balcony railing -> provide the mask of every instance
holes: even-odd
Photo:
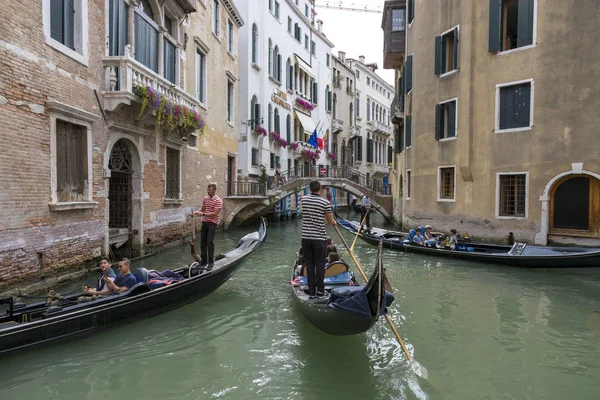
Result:
[[[350,126],[348,130],[349,139],[350,138],[357,136],[360,136],[360,127],[356,126]]]
[[[113,111],[122,105],[130,105],[133,100],[140,99],[132,92],[136,85],[148,86],[161,95],[166,97],[174,103],[185,106],[191,109],[196,109],[199,105],[198,101],[180,88],[168,80],[140,63],[127,54],[123,56],[118,56],[104,57],[102,61],[105,72],[105,90],[103,91],[104,103],[104,108],[108,111]]]
[[[332,124],[332,132],[335,133],[336,133],[343,130],[344,121],[339,119],[333,119]]]
[[[267,186],[266,184],[257,182],[233,181],[229,181],[227,184],[227,197],[266,197]]]
[[[372,126],[374,131],[382,133],[386,135],[391,135],[392,133],[392,127],[386,125],[378,121],[373,121]]]

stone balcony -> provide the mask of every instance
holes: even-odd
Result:
[[[339,119],[333,119],[332,124],[332,133],[337,133],[343,130],[344,126],[344,121]]]
[[[350,126],[348,130],[348,137],[351,138],[358,136],[360,136],[360,127],[356,126]]]
[[[134,59],[127,53],[123,56],[102,57],[102,61],[105,72],[105,90],[103,91],[104,105],[105,110],[110,111],[114,111],[124,105],[130,105],[132,101],[139,101],[139,97],[134,94],[134,87],[138,85],[148,86],[161,95],[166,97],[174,103],[185,106],[194,110],[198,109],[199,103],[195,98],[173,83],[140,63]]]
[[[388,126],[380,122],[376,121],[372,121],[372,128],[374,132],[383,133],[381,134],[388,135],[388,136],[392,134],[393,130],[391,126]]]

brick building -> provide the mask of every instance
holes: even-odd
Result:
[[[0,17],[0,212],[0,288],[18,280],[53,274],[81,265],[102,255],[108,255],[112,246],[125,243],[136,254],[147,252],[189,234],[191,224],[188,215],[191,207],[199,205],[208,181],[216,181],[224,188],[228,170],[235,168],[235,121],[233,117],[236,91],[231,85],[237,78],[237,61],[232,47],[237,41],[238,29],[243,23],[230,1],[156,0],[87,0],[59,1],[43,0],[39,2],[10,2]],[[200,26],[214,26],[220,34],[201,31]],[[199,56],[199,48],[204,50],[204,58]]]

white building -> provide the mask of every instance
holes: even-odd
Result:
[[[365,64],[365,58],[361,55],[358,60],[354,59],[346,59],[346,62],[355,73],[356,105],[354,109],[356,114],[356,125],[360,127],[360,136],[353,140],[354,148],[355,165],[360,172],[369,176],[386,181],[389,177],[390,166],[393,161],[393,152],[394,138],[390,112],[392,102],[394,98],[394,87],[376,74],[377,63]]]
[[[313,22],[315,13],[310,2],[297,0],[240,0],[238,6],[242,17],[247,23],[240,30],[239,53],[239,112],[241,121],[238,145],[238,179],[246,177],[257,179],[261,174],[261,165],[265,167],[266,174],[273,177],[277,163],[281,164],[282,172],[311,164],[300,152],[304,149],[317,150],[305,144],[316,127],[327,137],[330,128],[331,118],[330,108],[331,100],[331,62],[330,55],[333,45],[321,31],[322,21]],[[321,165],[326,165],[330,162],[324,150],[316,162]],[[295,150],[287,143],[299,143]],[[274,133],[278,133],[282,140],[276,140]]]

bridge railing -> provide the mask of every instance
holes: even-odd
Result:
[[[331,178],[346,179],[372,191],[373,193],[381,195],[392,195],[392,185],[366,175],[361,173],[357,169],[347,166],[317,166],[305,165],[296,169],[294,168],[282,172],[280,176],[270,177],[267,180],[267,186],[268,190],[273,190],[283,186],[289,182],[297,179],[308,178]]]
[[[267,185],[263,183],[256,182],[234,181],[228,181],[227,184],[227,196],[252,197],[260,196],[265,197],[267,190]]]

